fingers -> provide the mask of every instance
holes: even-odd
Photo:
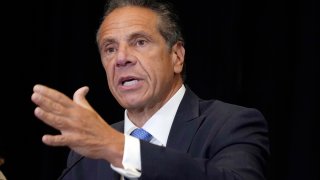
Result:
[[[41,85],[34,85],[34,92],[31,97],[32,101],[38,106],[34,111],[35,116],[41,120],[48,125],[52,126],[54,128],[61,131],[67,129],[71,127],[70,120],[76,114],[77,110],[76,104],[69,98],[65,95],[58,91],[48,87]]]
[[[62,104],[56,101],[36,92],[34,93],[33,93],[31,97],[32,101],[36,104],[41,108],[46,111],[51,112],[57,114],[62,114],[62,112],[64,108]]]
[[[73,97],[73,101],[78,104],[88,109],[93,110],[92,106],[89,103],[86,99],[85,97],[87,94],[89,90],[89,87],[85,86],[81,88],[80,88],[74,93]]]
[[[42,142],[46,144],[46,145],[55,146],[67,146],[68,144],[68,143],[67,139],[65,135],[44,135],[42,138]]]
[[[68,121],[63,118],[62,116],[56,115],[52,113],[48,112],[44,110],[39,107],[37,107],[34,112],[35,116],[41,120],[48,125],[58,130],[68,129],[66,128],[68,127],[67,125]]]
[[[78,148],[79,146],[84,147],[89,147],[93,144],[97,144],[97,134],[104,133],[103,127],[104,120],[100,120],[100,117],[89,104],[85,97],[90,89],[85,86],[79,89],[75,92],[73,96],[73,100],[68,97],[62,93],[54,89],[41,85],[34,85],[34,92],[31,97],[32,100],[37,106],[34,111],[35,116],[46,124],[60,131],[61,134],[55,135],[44,135],[42,139],[43,143],[53,146],[68,146],[71,148]]]
[[[72,100],[68,97],[62,93],[54,89],[47,87],[43,85],[38,84],[34,86],[33,91],[34,91],[32,101],[36,103],[36,104],[40,102],[38,101],[33,101],[38,99],[33,97],[34,96],[46,97],[48,100],[61,104],[61,105],[66,107],[70,106],[71,103],[72,105]],[[40,101],[41,103],[41,100]]]

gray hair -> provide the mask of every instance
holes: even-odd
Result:
[[[140,7],[147,8],[153,11],[159,16],[160,20],[159,27],[159,31],[167,43],[170,49],[175,43],[180,42],[184,45],[184,40],[179,23],[179,19],[178,15],[174,12],[172,5],[168,2],[163,2],[156,0],[109,0],[109,3],[107,3],[105,8],[104,18],[109,15],[112,11],[118,8],[129,6],[136,6]],[[99,31],[98,32],[97,36],[97,40],[98,42]]]

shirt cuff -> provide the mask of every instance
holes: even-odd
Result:
[[[123,168],[120,168],[116,167],[111,164],[111,168],[120,174],[126,177],[131,178],[137,178],[141,176],[141,165],[140,144],[140,140],[136,138],[129,135],[125,134],[125,138],[124,153],[122,162]]]

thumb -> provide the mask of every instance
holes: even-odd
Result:
[[[74,93],[73,97],[73,101],[79,105],[83,107],[88,109],[93,110],[92,106],[89,103],[86,99],[85,97],[89,91],[89,87],[85,86],[80,88]]]

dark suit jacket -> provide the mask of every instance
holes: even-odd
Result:
[[[155,179],[166,180],[200,180],[204,179],[223,180],[261,180],[265,179],[265,173],[266,163],[269,153],[268,127],[263,115],[257,110],[243,107],[226,103],[216,100],[204,100],[200,99],[187,87],[186,92],[178,109],[170,131],[166,148],[141,141],[141,158],[142,174],[140,179],[151,180]],[[114,179],[119,180],[120,176],[116,172],[112,170],[109,163],[103,160],[97,160],[83,157],[71,151],[68,158],[67,167],[61,176],[62,180],[109,180]],[[124,128],[124,122],[120,121],[112,126],[122,133]]]

